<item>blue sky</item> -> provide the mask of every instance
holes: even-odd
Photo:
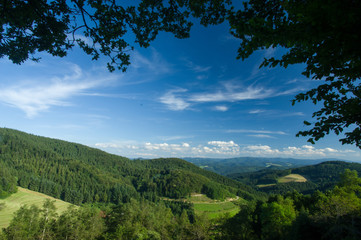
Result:
[[[291,66],[286,69],[280,68],[258,68],[264,57],[279,56],[283,49],[268,49],[256,52],[246,61],[236,60],[239,41],[230,35],[226,25],[205,28],[195,25],[189,39],[177,40],[169,34],[161,33],[148,49],[135,48],[131,55],[131,64],[126,73],[118,72],[109,73],[106,68],[106,57],[94,62],[78,49],[74,49],[64,58],[56,58],[41,53],[41,63],[27,62],[20,66],[13,64],[6,59],[0,59],[0,109],[1,113],[0,126],[16,129],[38,135],[80,143],[120,155],[133,158],[178,157],[212,157],[219,158],[245,156],[264,157],[323,158],[334,158],[350,160],[360,160],[361,150],[351,145],[342,146],[334,135],[330,135],[313,145],[306,142],[307,138],[296,138],[295,134],[300,130],[306,130],[302,120],[309,120],[317,107],[310,103],[302,103],[291,106],[292,96],[316,86],[317,82],[307,79],[301,75],[303,65]]]

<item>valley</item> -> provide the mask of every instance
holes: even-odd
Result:
[[[12,129],[0,128],[0,197],[0,227],[4,229],[0,234],[0,239],[34,239],[40,239],[47,234],[48,239],[240,239],[271,239],[273,235],[287,240],[295,234],[303,240],[305,229],[313,232],[315,237],[310,239],[318,239],[324,237],[325,229],[333,229],[335,221],[323,220],[336,218],[343,224],[349,225],[349,219],[359,220],[359,216],[352,210],[361,207],[361,180],[358,176],[361,172],[361,164],[352,162],[316,160],[307,166],[304,159],[291,164],[292,159],[243,159],[217,160],[215,165],[223,164],[226,176],[205,169],[212,167],[212,162],[202,163],[203,168],[179,158],[164,158],[144,160],[132,160],[79,144],[29,134]],[[258,170],[247,172],[242,171],[230,173],[227,169],[240,169],[243,163],[248,170],[252,161],[254,168],[257,164],[264,166]],[[332,212],[337,208],[331,207],[338,202],[345,207],[339,212]],[[344,239],[334,231],[335,239]],[[55,200],[55,203],[43,201],[47,199]],[[297,228],[301,220],[303,228]],[[351,234],[348,239],[355,239]]]

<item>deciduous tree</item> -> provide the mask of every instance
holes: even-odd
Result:
[[[231,11],[228,17],[232,34],[242,41],[238,50],[238,58],[247,59],[255,50],[280,47],[287,51],[278,59],[272,57],[264,60],[261,66],[267,66],[274,67],[279,66],[286,67],[292,64],[305,64],[304,75],[321,82],[319,86],[304,93],[299,94],[294,98],[293,103],[309,100],[322,106],[320,110],[313,113],[314,122],[304,121],[305,125],[313,127],[308,130],[299,132],[296,136],[310,136],[308,141],[313,143],[331,132],[338,135],[345,130],[345,137],[340,139],[342,144],[354,144],[361,149],[361,89],[360,85],[361,69],[361,34],[359,30],[361,26],[361,2],[352,0],[341,1],[307,0],[251,0],[244,2],[242,10]]]
[[[39,60],[38,53],[44,51],[56,56],[64,57],[70,49],[77,45],[95,60],[102,55],[109,57],[108,69],[112,72],[116,68],[124,71],[129,63],[129,51],[133,49],[134,44],[130,39],[134,39],[134,43],[142,47],[147,47],[156,37],[160,31],[173,33],[176,38],[187,38],[192,24],[188,17],[192,16],[199,17],[204,24],[221,22],[226,12],[223,4],[229,0],[204,0],[200,1],[174,0],[163,1],[159,0],[153,1],[145,0],[128,2],[112,0],[49,0],[12,0],[8,1],[2,0],[0,4],[0,33],[0,57],[6,56],[15,63],[19,64],[30,58],[35,61]]]

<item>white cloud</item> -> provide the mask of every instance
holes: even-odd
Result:
[[[337,153],[338,151],[338,150],[330,148],[325,148],[324,150],[327,152]]]
[[[302,112],[292,112],[294,113],[289,113],[283,114],[281,115],[285,117],[292,116],[304,116],[306,115]]]
[[[267,145],[251,145],[242,149],[241,152],[244,154],[261,156],[270,157],[288,157],[303,158],[338,157],[346,157],[350,153],[354,153],[354,151],[350,150],[343,151],[327,147],[328,148],[322,148],[318,149],[313,146],[309,145],[305,145],[301,147],[290,146],[280,149],[274,149]]]
[[[270,89],[266,89],[259,87],[248,86],[246,89],[239,91],[236,92],[232,90],[220,91],[213,93],[207,93],[195,94],[189,98],[190,101],[203,103],[201,102],[233,102],[247,100],[262,99],[267,98],[273,95],[274,91]]]
[[[135,69],[148,74],[156,75],[165,74],[172,72],[172,69],[169,63],[165,60],[162,57],[154,48],[150,48],[151,50],[151,55],[150,57],[146,57],[138,52],[139,51],[134,51],[131,55],[131,62],[130,69]]]
[[[229,142],[221,141],[209,141],[208,144],[211,145],[219,147],[238,147],[238,145],[233,142],[235,141],[227,141]]]
[[[251,110],[250,109],[249,114],[255,114],[264,113],[265,111],[266,110],[258,109],[254,109],[256,110]]]
[[[225,112],[228,111],[229,108],[227,106],[221,105],[217,105],[219,106],[215,106],[214,109],[217,111]]]
[[[278,95],[274,89],[268,89],[261,87],[253,86],[249,86],[245,88],[234,84],[230,82],[223,82],[221,88],[213,92],[191,93],[184,89],[174,89],[167,92],[160,98],[160,102],[166,104],[170,110],[180,111],[181,110],[185,110],[189,107],[194,104],[208,103],[227,102],[236,102],[248,100],[256,100],[268,98]],[[226,107],[223,105],[218,105],[213,108],[214,110],[219,111],[226,111]],[[187,94],[183,93],[187,92]]]
[[[282,131],[277,131],[261,130],[244,129],[229,129],[231,130],[227,130],[226,132],[231,133],[247,133],[264,134],[271,134],[282,135],[286,135],[286,133]]]
[[[98,143],[94,145],[97,147],[103,149],[110,152],[133,157],[136,156],[141,156],[148,157],[146,156],[161,157],[174,157],[197,156],[215,156],[224,157],[231,156],[231,157],[239,155],[239,145],[231,141],[210,141],[205,145],[194,145],[190,143],[185,142],[176,144],[172,144],[164,142],[162,143],[153,143],[149,142],[143,143],[134,143],[130,144],[126,142],[122,142]]]
[[[264,145],[250,145],[252,146],[248,146],[244,148],[246,150],[258,152],[268,153],[272,153],[275,151],[273,150],[272,150],[270,146]]]
[[[188,148],[190,147],[190,144],[188,143],[183,143],[182,146]]]
[[[50,81],[47,79],[32,79],[30,76],[21,83],[16,84],[4,87],[0,90],[0,101],[10,106],[20,109],[26,113],[27,117],[31,118],[34,117],[41,112],[45,111],[54,106],[68,106],[73,104],[68,100],[72,97],[86,93],[86,91],[106,84],[116,79],[118,75],[109,75],[106,77],[99,78],[97,74],[92,73],[90,74],[84,73],[78,65],[74,64],[64,64],[63,67],[66,74],[55,76],[50,76]]]
[[[246,135],[250,137],[263,138],[276,138],[274,137],[269,135],[263,134],[253,134],[249,135]]]
[[[184,89],[175,89],[177,90],[172,90],[166,93],[166,94],[159,98],[160,102],[167,105],[170,110],[178,111],[180,110],[184,110],[190,106],[190,104],[180,97],[177,96],[177,93],[182,93],[188,91]]]
[[[302,112],[282,111],[284,110],[267,110],[259,109],[256,109],[248,111],[249,114],[266,115],[264,116],[273,117],[288,117],[298,116],[302,116],[306,115]]]
[[[277,48],[276,48],[272,46],[268,48],[267,48],[264,53],[264,57],[267,58],[269,58],[274,57],[276,52]]]
[[[282,91],[281,91],[275,94],[275,96],[293,95],[297,94],[298,93],[302,92],[306,90],[304,87],[298,87],[290,89]]]
[[[232,140],[226,141],[213,140],[206,143],[197,145],[190,142],[185,142],[173,144],[165,142],[161,143],[156,143],[148,142],[144,143],[128,142],[121,142],[99,143],[95,144],[95,146],[107,151],[129,157],[210,157],[232,157],[247,156],[270,157],[312,158],[341,157],[346,158],[349,156],[357,154],[355,151],[349,150],[339,150],[328,147],[324,148],[318,148],[309,145],[305,145],[300,147],[292,146],[285,147],[280,149],[274,148],[268,145],[253,145],[241,146]]]

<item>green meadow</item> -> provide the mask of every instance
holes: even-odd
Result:
[[[289,175],[279,178],[278,181],[280,183],[297,182],[306,182],[307,180],[306,178],[298,174],[289,174]]]
[[[13,213],[18,210],[21,206],[26,205],[30,206],[34,204],[39,207],[41,207],[45,200],[48,199],[55,200],[55,205],[57,209],[58,214],[59,214],[66,210],[71,204],[58,199],[53,198],[44,194],[43,194],[26,189],[18,187],[18,192],[13,194],[5,199],[0,199],[0,203],[5,203],[4,209],[0,210],[0,229],[8,226],[13,216]]]
[[[228,199],[224,201],[221,201],[213,200],[209,198],[202,194],[195,194],[190,197],[188,200],[194,204],[194,210],[197,215],[205,215],[209,218],[211,219],[216,218],[225,214],[230,214],[228,215],[233,216],[238,213],[239,209],[237,205],[233,203],[232,199]]]
[[[306,182],[307,180],[306,178],[301,175],[297,174],[288,174],[288,175],[278,178],[277,181],[279,183],[299,182]],[[259,188],[275,186],[276,184],[277,183],[273,183],[271,184],[263,184],[257,185]]]

